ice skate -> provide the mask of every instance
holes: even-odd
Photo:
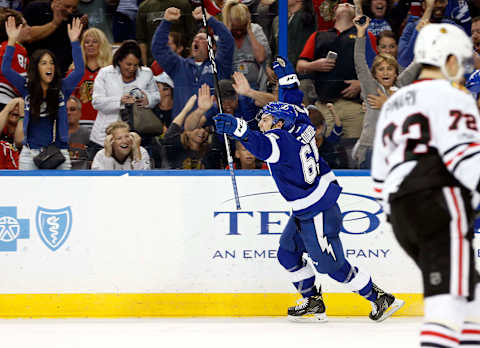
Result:
[[[322,295],[319,289],[319,294],[299,300],[300,303],[296,306],[288,308],[288,319],[292,321],[299,322],[325,322],[328,320],[325,311],[326,310]]]
[[[405,302],[403,300],[397,299],[391,294],[385,292],[374,284],[373,286],[374,290],[378,293],[378,298],[372,304],[372,310],[370,314],[369,313],[369,318],[377,322],[381,322],[388,318],[392,315],[403,306]]]

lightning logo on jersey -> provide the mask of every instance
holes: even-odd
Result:
[[[319,244],[322,251],[322,252],[326,252],[332,256],[335,261],[336,261],[336,257],[332,247],[330,243],[328,241],[326,236],[322,236],[318,238],[318,240]]]
[[[313,221],[317,236],[318,243],[323,253],[327,252],[326,253],[331,255],[336,262],[337,262],[335,253],[334,253],[332,245],[329,242],[327,238],[323,233],[323,214],[318,214],[318,215],[314,217]]]

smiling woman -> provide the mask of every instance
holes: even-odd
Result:
[[[92,105],[98,112],[91,132],[89,148],[91,158],[93,158],[96,152],[104,146],[106,128],[113,122],[120,120],[120,114],[135,104],[139,107],[152,109],[160,102],[160,94],[151,70],[141,65],[141,52],[137,42],[129,40],[123,43],[113,56],[113,64],[100,69],[93,86]],[[134,90],[140,92],[136,96],[129,93]]]
[[[140,146],[141,138],[136,132],[130,132],[130,127],[126,122],[118,121],[109,125],[106,130],[105,147],[97,153],[93,161],[92,166],[92,170],[147,170],[151,169],[149,156],[146,150]]]
[[[68,150],[68,121],[66,109],[66,101],[82,77],[84,65],[78,40],[82,29],[82,25],[79,19],[74,19],[72,25],[68,25],[68,33],[71,43],[75,69],[68,77],[62,79],[55,55],[47,50],[39,50],[34,52],[27,72],[27,79],[21,75],[12,68],[12,61],[15,44],[23,29],[23,24],[17,26],[14,17],[9,17],[5,27],[8,37],[8,43],[2,64],[2,73],[21,94],[25,101],[25,116],[23,125],[24,137],[24,146],[21,151],[19,169],[39,169],[34,162],[34,158],[52,145],[58,148],[66,159],[55,169],[70,169],[71,165]]]

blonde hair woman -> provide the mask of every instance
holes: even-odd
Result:
[[[251,23],[251,15],[247,6],[238,0],[228,0],[225,4],[222,11],[222,19],[224,24],[230,31],[235,41],[235,45],[233,61],[233,72],[237,71],[244,74],[253,89],[262,90],[266,90],[266,85],[267,79],[265,62],[271,55],[271,50],[267,39],[261,26],[255,23]]]
[[[105,147],[97,153],[93,161],[92,166],[92,170],[150,170],[151,168],[149,155],[145,149],[140,146],[141,140],[140,136],[134,132],[130,132],[130,127],[127,122],[117,121],[112,123],[106,128]]]
[[[94,109],[92,105],[92,98],[94,81],[100,69],[111,64],[112,62],[112,47],[105,34],[100,29],[94,28],[90,28],[84,32],[81,42],[82,53],[85,64],[85,69],[83,78],[77,86],[73,94],[76,97],[82,101],[82,116],[80,122],[81,125],[87,125],[91,127],[97,116],[97,110]]]

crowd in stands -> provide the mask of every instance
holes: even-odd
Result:
[[[209,57],[207,36],[212,36],[223,111],[245,119],[252,128],[257,128],[255,117],[263,106],[278,99],[278,80],[271,66],[278,53],[278,0],[205,0],[210,6],[207,16],[208,32],[203,28],[200,0],[20,0],[0,2],[0,169],[38,169],[36,157],[53,143],[66,159],[55,169],[135,170],[158,169],[227,169],[224,139],[215,133],[212,118],[220,111],[215,97],[213,70]],[[470,0],[288,0],[288,59],[296,70],[304,96],[303,103],[316,130],[316,140],[320,153],[333,169],[370,169],[376,123],[382,105],[396,90],[415,81],[420,68],[413,61],[413,49],[419,31],[430,23],[453,23],[470,35],[476,51],[480,53],[480,3]],[[265,169],[266,165],[256,159],[238,142],[231,141],[235,169]],[[480,57],[475,53],[475,67],[480,69]]]

